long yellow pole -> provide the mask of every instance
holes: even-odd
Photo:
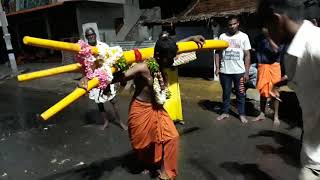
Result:
[[[79,52],[80,47],[77,43],[73,43],[63,42],[31,37],[27,36],[23,38],[23,42],[27,45],[52,49],[67,51],[75,52]],[[46,77],[64,73],[77,71],[81,69],[81,65],[77,63],[68,65],[40,71],[24,74],[18,75],[18,81],[24,81]],[[179,49],[178,53],[190,52],[191,51],[201,50],[224,49],[228,47],[228,43],[224,41],[218,40],[207,40],[202,48],[198,47],[196,43],[192,42],[181,42],[177,43]],[[153,57],[154,49],[152,48],[144,48],[139,50],[142,55],[142,59],[147,59]],[[135,56],[134,51],[124,51],[124,57],[129,65],[135,62]],[[97,54],[99,50],[95,47],[92,47],[93,54]]]
[[[76,64],[72,64],[59,67],[49,69],[45,70],[37,71],[35,72],[18,75],[18,81],[25,81],[29,80],[38,79],[44,77],[46,77],[60,74],[68,72],[73,72],[78,71],[81,69],[82,65],[78,63],[74,63]]]
[[[32,37],[28,36],[26,36],[23,38],[23,42],[26,46],[27,45],[44,48],[58,50],[74,52],[76,52],[76,53],[80,51],[80,45],[76,43],[71,43],[59,41],[45,39]],[[98,49],[94,47],[92,50],[93,54],[97,54],[98,53]]]
[[[86,92],[92,89],[93,88],[98,86],[99,82],[100,81],[96,78],[92,79],[93,80],[88,81],[88,85],[87,90],[86,90],[82,88],[77,88],[71,93],[54,105],[40,115],[43,120],[47,120],[51,117],[59,112],[79,98],[86,94]]]
[[[99,81],[96,77],[88,82],[87,90],[81,88],[77,88],[71,93],[63,99],[40,115],[43,120],[47,120],[54,115],[59,112],[82,96],[88,91],[93,88],[98,86]],[[27,45],[45,48],[60,50],[76,52],[80,52],[80,45],[73,43],[62,42],[44,39],[29,37],[25,37],[23,41]],[[63,73],[68,72],[76,71],[81,69],[81,65],[77,63],[69,65],[40,71],[27,74],[23,74],[17,77],[19,81],[24,81],[44,77],[50,76]],[[201,50],[224,49],[228,47],[228,43],[224,41],[216,40],[206,40],[206,41],[203,47],[198,47],[196,43],[192,42],[181,42],[177,43],[179,49],[178,53],[188,52]],[[147,59],[153,57],[154,49],[152,48],[144,48],[139,50],[142,56],[142,59]],[[129,65],[136,61],[135,60],[135,55],[133,50],[124,52],[124,57]],[[97,54],[98,50],[95,46],[91,49],[93,54]],[[114,72],[117,70],[113,67],[112,71]]]

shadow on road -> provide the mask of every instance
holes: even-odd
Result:
[[[214,112],[218,114],[221,114],[222,112],[222,106],[223,106],[222,102],[213,101],[207,100],[200,100],[198,103],[199,106],[204,110]],[[247,101],[245,105],[246,107],[246,114],[249,116],[256,116],[258,115],[257,111],[255,107],[251,102]],[[239,118],[239,115],[235,112],[230,109],[230,115],[234,116],[235,118]],[[231,106],[235,107],[235,109],[237,109],[236,100],[231,100]]]
[[[299,140],[293,137],[286,134],[270,130],[265,130],[253,135],[248,136],[250,137],[248,138],[269,137],[273,138],[276,142],[277,143],[281,145],[281,147],[275,147],[271,145],[265,144],[258,145],[256,146],[258,150],[265,154],[277,154],[281,158],[289,165],[296,167],[300,167],[300,156],[301,144]]]
[[[156,170],[160,165],[155,165],[153,166],[140,164],[136,158],[134,153],[131,151],[119,156],[109,158],[96,161],[88,165],[84,165],[79,167],[68,170],[67,171],[55,174],[39,179],[40,180],[99,180],[101,177],[106,176],[111,172],[118,167],[122,167],[122,168],[127,170],[130,174],[139,174],[145,169],[149,169],[151,173],[149,175],[153,178],[157,176]],[[180,136],[182,137],[186,135],[192,134],[200,129],[199,127],[189,127],[191,128],[186,128],[180,131]]]
[[[180,128],[177,128],[180,136],[183,136],[191,134],[196,132],[197,131],[198,131],[202,128],[196,127],[191,127],[189,128],[182,128],[184,129]]]
[[[259,167],[255,164],[241,164],[237,162],[225,162],[219,165],[221,167],[226,170],[230,173],[234,175],[242,175],[244,180],[276,180],[263,171],[259,169]]]
[[[282,101],[280,104],[279,109],[279,115],[281,119],[282,120],[288,123],[291,126],[287,129],[292,129],[296,127],[300,127],[301,128],[303,127],[302,116],[302,111],[297,97],[295,93],[293,92],[286,92],[282,91],[280,94],[280,97]]]
[[[121,167],[127,170],[129,173],[134,174],[138,174],[142,172],[143,171],[143,167],[138,164],[133,152],[129,152],[122,155],[96,161],[88,165],[84,165],[79,167],[68,170],[64,172],[59,173],[47,176],[48,177],[41,178],[38,180],[98,180],[102,177],[108,176],[108,173],[110,173],[115,169],[118,167]],[[156,176],[154,174],[150,174],[151,178],[152,177]]]
[[[87,112],[86,113],[85,115],[84,126],[89,125],[103,125],[104,123],[104,122],[100,113],[98,110],[91,110]],[[111,123],[121,128],[120,123],[116,120],[115,116],[111,111],[107,110],[106,109],[107,118],[108,116],[109,123]]]
[[[25,131],[31,129],[36,128],[40,129],[49,125],[56,124],[54,120],[49,122],[40,120],[37,114],[31,113],[24,113],[22,114],[14,113],[8,112],[10,113],[1,113],[0,116],[0,136],[5,137],[10,136],[18,132]]]
[[[200,100],[198,103],[199,106],[204,110],[215,112],[215,113],[220,114],[222,113],[222,106],[223,106],[222,102],[213,101],[207,100]],[[230,111],[230,115],[234,116],[234,117],[238,118],[238,117],[237,113],[236,113],[231,110]]]
[[[214,180],[218,180],[218,178],[206,167],[202,165],[202,163],[195,159],[189,159],[190,164],[200,171],[204,173],[203,174],[208,178],[206,179]]]
[[[222,102],[213,101],[207,100],[200,100],[198,103],[199,106],[204,110],[211,111],[217,113],[221,113],[222,106]]]

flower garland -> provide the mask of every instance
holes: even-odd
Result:
[[[98,50],[98,55],[94,56],[93,54],[92,56],[91,46],[82,40],[79,40],[78,43],[80,46],[80,52],[76,55],[76,59],[84,68],[84,72],[85,76],[89,79],[92,79],[96,77],[99,79],[99,87],[97,88],[104,89],[112,82],[113,76],[111,67],[117,64],[117,63],[122,65],[118,66],[119,69],[126,67],[123,62],[124,61],[125,61],[123,57],[123,52],[120,46],[110,47],[106,44],[101,42],[98,42],[97,46]]]
[[[123,56],[123,52],[120,46],[110,47],[104,43],[98,42],[97,46],[98,50],[98,55],[92,55],[91,46],[82,40],[79,40],[78,43],[80,46],[80,52],[76,55],[76,59],[84,68],[84,73],[87,78],[92,79],[96,77],[99,79],[99,88],[104,89],[112,82],[113,76],[111,66],[117,66],[118,70],[123,71],[127,70],[129,66]],[[159,69],[159,65],[153,57],[147,61],[148,67],[153,77],[153,89],[155,93],[155,99],[158,104],[163,105],[166,101],[166,100],[170,98],[170,92],[167,86],[164,82],[162,75]]]
[[[164,82],[162,75],[159,69],[159,65],[154,58],[151,58],[147,61],[148,67],[153,77],[153,89],[155,93],[155,98],[156,102],[160,105],[164,105],[164,104],[168,98],[169,99],[171,95],[170,96],[170,92],[167,86]]]

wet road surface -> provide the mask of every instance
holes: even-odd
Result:
[[[131,149],[127,132],[121,130],[116,123],[112,123],[109,128],[103,131],[98,128],[96,124],[102,124],[96,105],[87,98],[83,98],[47,122],[42,122],[36,119],[36,114],[44,111],[64,96],[65,94],[27,88],[17,87],[15,83],[11,82],[1,84],[0,101],[0,179],[13,180],[32,180],[36,179],[45,180],[96,180],[101,179],[121,180],[150,179],[150,175],[143,175],[135,168],[136,162],[131,155]],[[181,135],[179,169],[178,180],[296,180],[299,170],[299,140],[301,132],[299,128],[288,129],[289,125],[283,122],[278,129],[273,129],[271,120],[255,123],[251,122],[245,125],[235,118],[231,118],[220,122],[216,121],[217,114],[212,106],[218,103],[205,99],[191,99],[183,100],[185,126],[177,125]],[[121,95],[119,101],[121,118],[126,119],[130,97]],[[106,109],[110,109],[110,105],[106,105]],[[109,117],[113,117],[111,111]]]

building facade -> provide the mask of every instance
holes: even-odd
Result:
[[[96,23],[98,27],[99,31],[100,40],[106,42],[110,42],[130,40],[141,41],[148,39],[150,34],[147,28],[140,26],[139,21],[147,14],[154,12],[154,10],[140,9],[139,0],[2,0],[7,16],[10,31],[15,52],[17,56],[24,53],[31,55],[45,51],[46,54],[52,54],[52,51],[44,50],[38,48],[28,47],[23,44],[22,40],[24,36],[30,36],[48,39],[63,41],[75,42],[83,37],[83,32],[82,25],[88,23]],[[162,14],[156,14],[158,18],[160,18]],[[59,52],[54,53],[59,55]]]

